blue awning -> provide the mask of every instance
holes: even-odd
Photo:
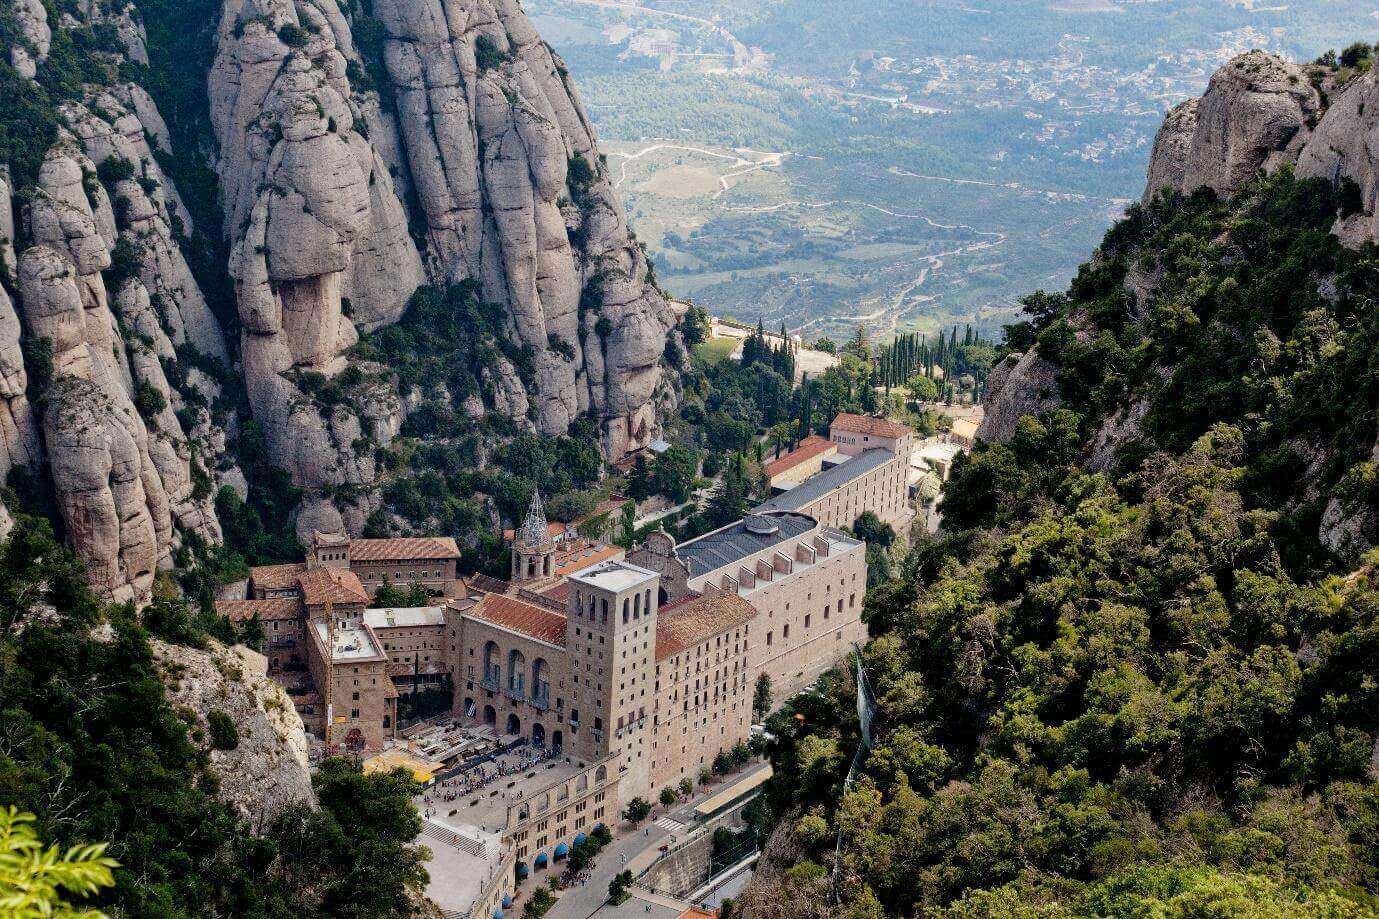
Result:
[[[557,845],[554,850],[554,856],[557,858],[561,858],[567,856],[569,852],[569,848],[568,845],[562,842]]]
[[[585,833],[580,832],[574,837],[573,844],[576,846],[586,841],[587,838]]]
[[[503,908],[511,907],[512,899],[510,895],[505,894],[502,898],[501,904]]]
[[[519,863],[516,868],[516,874],[519,879],[526,878],[529,874],[529,867],[524,863]]]
[[[537,855],[534,860],[535,867],[544,867],[548,862],[548,857],[544,852]]]
[[[496,908],[493,914],[493,919],[503,919],[504,914],[502,908]]]

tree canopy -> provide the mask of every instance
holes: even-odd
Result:
[[[876,704],[872,748],[848,791],[841,784],[860,738],[852,676],[842,668],[772,718],[773,809],[790,823],[800,857],[780,883],[803,913],[827,891],[834,842],[841,832],[840,890],[853,916],[1367,916],[1379,913],[1379,808],[1375,668],[1379,663],[1379,555],[1337,555],[1317,539],[1323,506],[1375,507],[1366,466],[1376,435],[1376,250],[1345,251],[1327,232],[1343,204],[1330,184],[1299,181],[1286,173],[1260,180],[1233,199],[1167,197],[1130,211],[1064,295],[1032,297],[1029,323],[1014,330],[1058,368],[1061,408],[1021,420],[1009,443],[980,446],[956,466],[944,497],[945,529],[911,549],[895,578],[868,593],[865,615],[873,638],[862,654]],[[1107,425],[1138,403],[1143,425],[1100,459]],[[1124,282],[1130,269],[1156,277],[1153,295],[1140,301]],[[827,832],[800,830],[811,814]]]

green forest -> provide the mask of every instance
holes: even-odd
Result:
[[[1009,444],[981,445],[953,469],[938,538],[914,546],[894,579],[867,596],[866,615],[873,638],[862,658],[876,707],[870,748],[851,787],[842,785],[860,738],[853,678],[844,669],[773,719],[775,782],[770,800],[799,857],[779,883],[792,912],[808,915],[832,887],[850,916],[1365,916],[1379,913],[1379,774],[1375,770],[1379,602],[1373,556],[1334,550],[1318,537],[1330,504],[1362,530],[1374,524],[1373,447],[1379,398],[1379,250],[1345,250],[1327,231],[1353,204],[1353,189],[1283,172],[1222,201],[1207,192],[1132,207],[1065,293],[1027,298],[1027,319],[1009,330],[1008,347],[1034,347],[1057,368],[1062,406],[1040,417],[1024,417]],[[1087,462],[1107,421],[1137,403],[1144,419],[1101,472]],[[1155,279],[1153,295],[1139,299],[1124,283],[1129,272]]]
[[[0,802],[36,816],[35,831],[45,845],[109,844],[105,855],[118,862],[113,885],[82,904],[120,915],[165,919],[217,916],[258,917],[384,917],[409,915],[426,882],[423,852],[412,844],[422,825],[411,799],[418,787],[404,773],[363,775],[356,760],[326,759],[312,778],[320,809],[291,806],[268,826],[254,827],[216,797],[218,784],[196,714],[173,706],[164,685],[169,676],[154,658],[153,640],[203,648],[210,638],[231,639],[224,623],[202,615],[180,598],[164,595],[137,616],[130,605],[105,605],[92,596],[79,562],[54,539],[46,521],[23,517],[0,550]],[[211,717],[211,746],[230,747],[238,740],[224,737]]]

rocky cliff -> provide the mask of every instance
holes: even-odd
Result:
[[[1359,193],[1351,212],[1339,220],[1333,232],[1353,247],[1379,234],[1375,205],[1379,192],[1375,145],[1379,114],[1374,105],[1379,99],[1379,82],[1373,69],[1339,68],[1329,62],[1302,66],[1260,51],[1253,51],[1233,59],[1213,76],[1204,95],[1172,109],[1155,139],[1144,200],[1165,189],[1189,195],[1202,186],[1227,197],[1261,171],[1271,172],[1288,165],[1301,176],[1353,181]]]
[[[172,703],[190,724],[193,739],[206,753],[209,771],[219,783],[217,793],[257,830],[271,825],[278,816],[295,805],[316,806],[310,779],[307,735],[292,702],[279,685],[267,677],[267,659],[241,645],[230,649],[212,640],[204,650],[154,640],[153,649]]]
[[[1339,216],[1332,231],[1351,248],[1379,237],[1379,128],[1379,76],[1371,69],[1356,77],[1328,64],[1300,65],[1256,49],[1233,59],[1214,74],[1203,97],[1185,101],[1169,111],[1154,141],[1143,198],[1146,204],[1163,191],[1187,195],[1204,188],[1226,198],[1258,174],[1290,166],[1301,176],[1355,182],[1355,200],[1350,212]],[[1021,414],[1047,410],[1059,404],[1051,366],[1034,351],[1012,356],[993,372],[984,400],[988,416],[977,436],[992,443],[1008,441]],[[1131,266],[1124,285],[1142,314],[1154,298],[1156,279],[1140,266]],[[1109,450],[1125,439],[1127,417],[1143,414],[1143,407],[1133,407],[1098,437],[1097,465],[1103,467]]]
[[[0,256],[6,264],[0,296],[0,477],[18,468],[47,483],[64,532],[105,594],[122,599],[147,599],[155,572],[185,546],[212,544],[221,536],[213,496],[222,485],[245,491],[236,444],[246,422],[257,422],[267,457],[301,494],[294,518],[297,532],[359,530],[379,502],[378,455],[421,399],[354,354],[356,341],[399,321],[418,288],[464,283],[500,320],[473,393],[453,394],[468,418],[498,412],[528,430],[561,435],[579,416],[595,418],[609,460],[648,443],[675,394],[674,369],[664,358],[674,319],[612,191],[593,131],[561,61],[537,35],[516,0],[438,1],[228,0],[187,4],[182,22],[202,31],[173,41],[206,43],[204,137],[192,131],[192,149],[177,149],[154,97],[170,80],[150,62],[146,16],[167,16],[166,5],[115,0],[5,0],[0,6],[6,87],[38,101],[10,117],[28,142],[0,148]],[[206,161],[222,212],[198,226],[166,167]],[[350,397],[325,405],[312,392],[353,368],[376,385],[349,387]],[[207,268],[196,238],[218,240],[219,263]]]
[[[1190,307],[1205,310],[1224,295],[1199,278],[1201,286],[1189,294],[1173,276],[1183,268],[1164,256],[1152,231],[1173,216],[1175,203],[1160,201],[1160,195],[1192,195],[1206,189],[1223,203],[1244,189],[1246,200],[1226,205],[1250,219],[1261,219],[1249,197],[1257,192],[1256,178],[1290,168],[1298,179],[1322,181],[1302,191],[1336,240],[1351,250],[1379,239],[1379,77],[1365,66],[1339,66],[1332,56],[1304,67],[1256,50],[1233,59],[1213,76],[1204,95],[1171,109],[1155,140],[1142,206],[1133,209],[1119,237],[1114,229],[1074,287],[1094,292],[1090,303],[1074,304],[1056,326],[1059,355],[1037,345],[1010,356],[991,374],[985,399],[986,418],[977,436],[994,444],[1010,441],[1020,416],[1054,409],[1072,392],[1081,411],[1088,405],[1087,370],[1078,364],[1101,348],[1110,327],[1130,342],[1122,322],[1163,329],[1182,321]],[[1298,467],[1288,487],[1296,487],[1295,507],[1313,507],[1305,524],[1331,553],[1353,562],[1379,541],[1379,513],[1358,484],[1379,459],[1379,439],[1371,418],[1343,448],[1321,432],[1301,433],[1275,449]],[[1166,349],[1132,386],[1121,382],[1116,400],[1098,404],[1084,465],[1095,471],[1110,470],[1120,450],[1132,444],[1142,451],[1157,447],[1154,433],[1145,430],[1162,398],[1177,399],[1210,369],[1192,366],[1193,355]],[[1313,298],[1319,310],[1346,313],[1359,288],[1333,261],[1319,259],[1299,294]],[[1289,330],[1285,323],[1279,330],[1261,328],[1251,333],[1258,355],[1252,373],[1274,366]],[[1197,319],[1237,338],[1258,315]],[[1223,233],[1213,241],[1226,261],[1243,256],[1250,243]],[[1344,483],[1336,481],[1335,469],[1368,455]],[[1089,314],[1107,296],[1117,308],[1095,320]],[[1114,274],[1113,291],[1096,289]],[[1331,348],[1338,348],[1339,337],[1326,332]],[[1214,410],[1225,414],[1238,406],[1215,405]],[[1122,252],[1123,239],[1141,238]],[[1268,257],[1284,258],[1282,248]]]

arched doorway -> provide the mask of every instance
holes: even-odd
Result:
[[[532,725],[531,736],[531,740],[533,745],[540,747],[545,745],[546,733],[544,726],[538,722]]]
[[[513,735],[520,734],[520,719],[514,714],[509,714],[507,721],[507,728],[506,733]]]
[[[484,723],[491,726],[496,726],[496,711],[492,705],[486,705],[484,711]]]
[[[557,753],[561,752],[563,748],[563,730],[554,730],[552,737],[552,749]]]

